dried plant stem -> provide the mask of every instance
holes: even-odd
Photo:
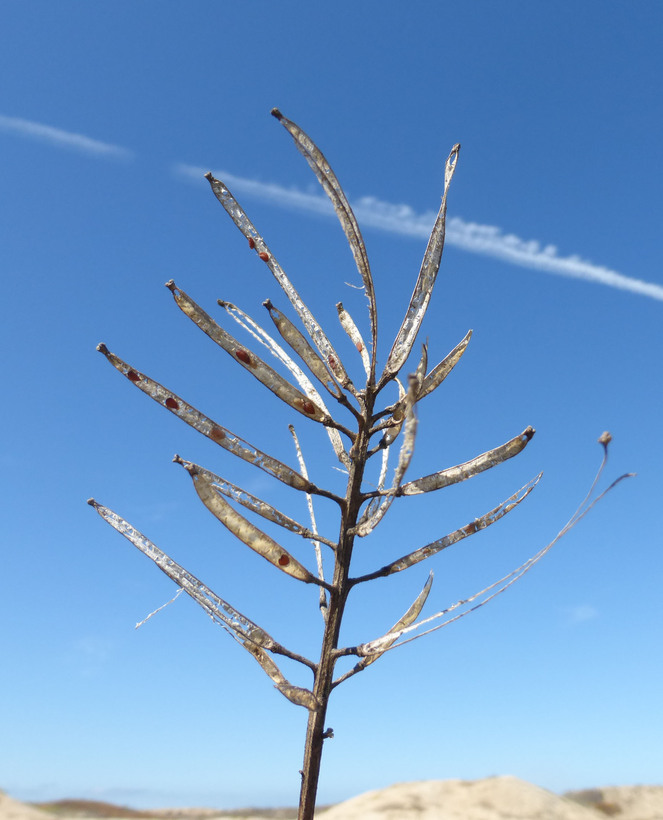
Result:
[[[342,512],[339,539],[335,554],[335,565],[320,658],[315,674],[313,693],[320,706],[310,712],[306,735],[298,820],[313,820],[324,741],[327,708],[334,681],[334,668],[338,655],[337,651],[341,624],[348,594],[351,587],[349,573],[355,536],[354,531],[358,521],[363,500],[361,488],[368,455],[370,440],[369,421],[372,416],[375,394],[370,388],[365,395],[365,407],[355,443],[352,449],[347,486]]]

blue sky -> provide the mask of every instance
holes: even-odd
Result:
[[[383,363],[409,299],[442,189],[444,162],[454,142],[463,145],[449,197],[448,244],[422,336],[437,363],[473,328],[474,334],[462,362],[436,394],[422,403],[410,479],[464,461],[534,425],[538,433],[521,456],[473,480],[426,497],[403,499],[355,555],[365,572],[468,523],[544,470],[544,479],[523,505],[499,523],[412,570],[365,586],[351,599],[343,641],[352,644],[377,637],[402,615],[433,568],[436,577],[425,613],[433,613],[508,573],[554,537],[582,500],[601,458],[597,437],[607,428],[614,438],[605,481],[629,470],[639,474],[619,487],[516,586],[467,619],[392,652],[336,690],[328,718],[336,736],[325,749],[320,802],[335,801],[400,780],[512,774],[557,791],[613,783],[660,782],[661,605],[660,435],[663,274],[661,268],[661,5],[654,2],[361,3],[309,6],[293,3],[28,2],[5,4],[0,12],[2,219],[4,402],[4,517],[0,700],[3,705],[0,786],[21,800],[88,796],[136,805],[288,805],[296,802],[306,715],[279,695],[253,660],[183,595],[136,631],[133,625],[172,597],[176,587],[84,504],[89,495],[117,511],[230,602],[294,650],[316,655],[321,626],[314,590],[279,574],[231,538],[201,505],[172,453],[202,464],[304,519],[303,500],[236,460],[137,393],[94,350],[99,341],[256,445],[295,466],[287,424],[295,421],[314,481],[335,488],[342,479],[321,429],[292,414],[203,336],[177,309],[163,283],[171,278],[231,331],[216,298],[234,302],[265,324],[264,298],[287,310],[285,297],[212,196],[202,173],[210,169],[225,179],[358,376],[361,364],[338,326],[334,304],[341,300],[365,330],[364,303],[351,255],[308,167],[269,111],[276,104],[320,144],[357,209],[375,277],[380,317],[379,355]],[[333,510],[319,506],[320,529],[335,535]],[[285,666],[300,686],[309,681]]]

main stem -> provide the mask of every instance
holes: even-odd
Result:
[[[339,539],[335,555],[335,565],[320,658],[315,675],[313,691],[319,706],[309,712],[303,765],[298,820],[313,820],[314,814],[324,741],[325,723],[329,699],[331,692],[341,623],[350,587],[348,581],[354,538],[350,531],[357,523],[362,502],[361,488],[370,440],[369,432],[376,393],[367,389],[357,437],[350,453],[351,458],[346,495],[344,502]]]

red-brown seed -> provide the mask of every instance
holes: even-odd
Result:
[[[134,370],[130,369],[127,373],[127,376],[131,381],[136,382],[140,381],[140,376]]]
[[[248,242],[250,249],[254,249],[255,247],[255,240],[252,238],[254,237],[249,237],[248,240]]]
[[[302,408],[306,413],[310,415],[314,415],[316,410],[315,405],[310,401],[306,400],[301,403]]]
[[[280,566],[286,566],[290,563],[290,559],[289,558],[286,554],[282,554],[279,559],[278,562]]]
[[[245,364],[250,365],[252,364],[252,360],[250,354],[244,350],[240,349],[235,351],[236,358]]]
[[[268,253],[264,251],[259,253],[259,258],[264,261],[269,261],[270,257]]]
[[[356,347],[359,353],[361,353],[363,348],[361,341],[356,344]]]
[[[210,432],[210,436],[213,440],[218,441],[222,441],[225,437],[225,433],[221,428],[217,427],[213,427]]]
[[[331,368],[334,370],[336,369],[337,365],[336,361],[334,357],[330,355],[328,358],[328,362]]]
[[[179,410],[179,403],[172,397],[168,397],[165,402],[165,406],[173,410]]]

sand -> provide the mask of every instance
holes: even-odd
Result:
[[[402,783],[358,796],[320,812],[318,820],[603,820],[607,817],[614,817],[618,820],[663,820],[663,786],[625,786],[588,789],[560,796],[514,777],[502,776],[473,781],[451,780]],[[190,809],[154,812],[156,820],[162,820],[167,813],[170,818],[187,820],[204,815],[206,820],[262,820],[276,816],[283,820],[296,820],[296,811],[257,810],[253,812],[211,811],[198,812]],[[51,813],[18,801],[0,791],[0,820],[81,820],[81,814]],[[99,815],[89,814],[95,820],[99,820]]]

